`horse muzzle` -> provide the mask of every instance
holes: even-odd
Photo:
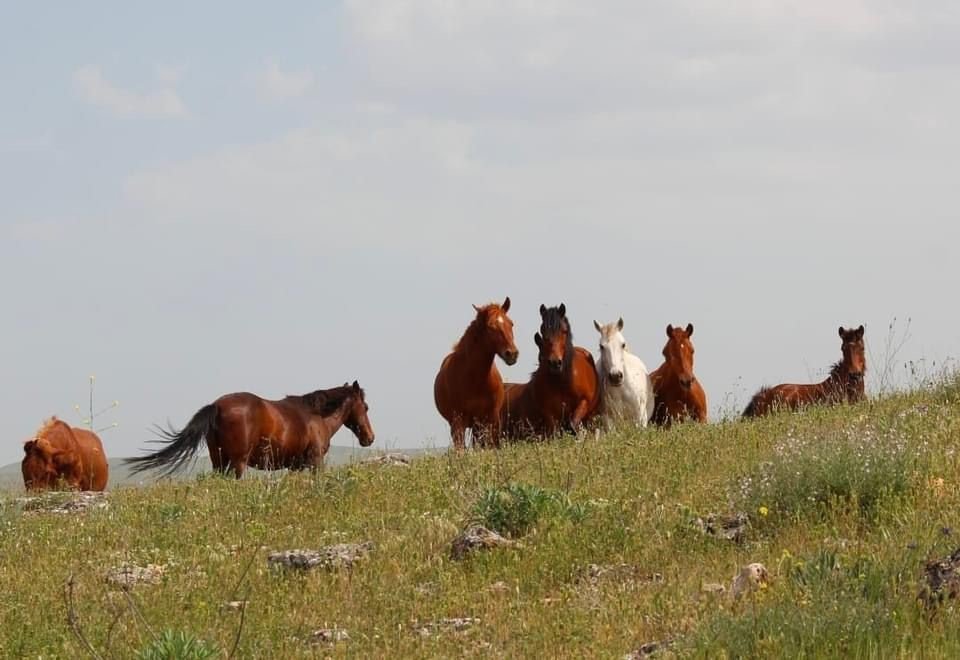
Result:
[[[608,382],[613,386],[618,387],[623,384],[624,378],[624,374],[621,372],[612,372],[607,375]]]
[[[500,356],[507,365],[513,365],[517,362],[519,355],[518,350],[508,350],[500,353]]]
[[[559,359],[552,359],[547,362],[549,368],[551,372],[557,374],[562,372],[563,368],[563,360]]]

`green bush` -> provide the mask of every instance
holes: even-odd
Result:
[[[511,537],[519,537],[529,532],[544,515],[560,515],[576,521],[582,520],[588,513],[588,505],[572,503],[567,496],[560,492],[522,483],[511,483],[504,486],[489,488],[483,491],[473,507],[472,520],[481,524],[490,529]]]
[[[138,660],[207,660],[220,656],[221,652],[216,646],[183,631],[166,630],[140,650],[136,656]]]

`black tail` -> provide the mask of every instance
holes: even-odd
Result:
[[[769,389],[765,387],[759,390],[752,398],[742,414],[742,418],[749,418],[757,416],[758,411],[757,408],[757,404],[763,394]]]
[[[193,458],[201,441],[214,436],[217,431],[218,410],[215,404],[209,404],[196,412],[188,424],[179,432],[172,428],[165,430],[159,427],[157,432],[163,439],[158,442],[167,442],[165,447],[154,453],[139,457],[125,459],[123,463],[133,467],[131,474],[137,474],[148,470],[163,469],[162,476],[169,476],[181,468]]]

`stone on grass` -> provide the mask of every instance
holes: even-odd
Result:
[[[102,509],[108,507],[107,493],[95,491],[76,491],[74,492],[56,492],[35,496],[21,497],[16,500],[25,511],[64,514],[80,513],[92,509]]]
[[[767,570],[761,563],[751,563],[741,568],[739,572],[733,579],[731,587],[731,596],[735,601],[746,594],[751,593],[764,588],[769,584],[769,575]]]
[[[520,543],[506,538],[499,534],[480,525],[474,524],[462,531],[453,541],[451,547],[451,557],[455,560],[461,560],[477,550],[486,550],[498,548],[515,548],[522,547]]]
[[[923,584],[918,597],[927,608],[934,608],[949,600],[957,600],[960,596],[960,547],[950,555],[941,559],[928,561],[924,567]]]
[[[400,467],[409,467],[411,462],[411,458],[405,454],[399,453],[385,453],[361,460],[363,465],[373,465],[389,467],[389,466]]]
[[[346,568],[352,568],[354,564],[365,558],[373,548],[373,543],[368,541],[360,544],[343,543],[325,547],[315,550],[291,550],[275,552],[268,555],[267,562],[274,567],[303,570],[310,570],[316,568],[335,570]]]
[[[704,517],[698,517],[692,522],[696,528],[706,535],[739,543],[744,540],[748,524],[748,517],[744,512],[731,515],[721,515],[711,513]]]
[[[446,632],[462,632],[475,625],[480,624],[480,619],[473,617],[458,617],[454,618],[445,618],[424,624],[415,624],[413,628],[416,633],[422,636],[427,637]]]
[[[344,629],[332,628],[323,628],[315,631],[310,635],[310,642],[317,644],[326,643],[333,643],[347,641],[350,639],[348,632]]]
[[[624,660],[641,660],[652,656],[668,648],[673,644],[673,640],[667,639],[666,640],[654,641],[648,642],[642,645],[635,651],[624,656]]]
[[[131,588],[138,585],[155,585],[160,583],[166,568],[164,565],[150,564],[144,567],[131,564],[125,564],[108,570],[106,577],[107,581],[114,585],[126,588]]]

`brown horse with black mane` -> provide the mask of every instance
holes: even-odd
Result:
[[[499,446],[501,409],[504,402],[504,389],[502,379],[493,359],[499,355],[509,366],[517,362],[518,354],[513,335],[513,322],[507,315],[511,304],[508,296],[501,306],[493,303],[480,307],[474,306],[476,316],[452,350],[444,359],[434,382],[434,394],[437,410],[449,423],[453,446],[460,451],[465,447],[465,430],[470,427],[474,446],[484,446],[488,441],[495,446]]]
[[[668,427],[675,421],[679,422],[689,419],[699,422],[707,422],[707,404],[705,392],[693,372],[695,350],[691,339],[694,329],[692,324],[688,324],[685,329],[668,324],[666,331],[668,341],[663,350],[665,361],[660,367],[650,374],[655,394],[655,406],[651,421],[655,424]]]
[[[527,384],[510,383],[506,387],[506,402],[502,416],[505,435],[514,438],[536,436],[545,437],[554,436],[563,431],[576,432],[597,413],[600,405],[600,393],[599,380],[592,354],[584,348],[574,346],[572,332],[567,318],[565,304],[554,307],[540,306],[541,323],[540,330],[534,337],[538,350],[538,365]]]
[[[322,467],[332,437],[341,426],[349,428],[365,448],[374,442],[374,433],[369,420],[364,391],[355,380],[353,384],[272,401],[247,392],[227,394],[200,409],[181,431],[158,429],[167,446],[154,453],[125,460],[126,464],[133,466],[133,474],[148,470],[162,469],[165,476],[172,474],[192,459],[201,441],[206,441],[214,471],[223,473],[231,468],[238,479],[248,466],[263,469],[314,469]]]
[[[61,485],[70,489],[100,491],[105,489],[108,479],[108,465],[99,436],[90,430],[72,427],[53,416],[44,423],[35,436],[24,444],[24,456],[21,466],[24,483],[27,490],[55,489]]]
[[[834,404],[846,401],[852,403],[862,400],[865,396],[864,377],[866,365],[863,324],[855,329],[838,328],[841,341],[842,360],[832,366],[828,376],[823,382],[812,384],[783,384],[768,388],[763,388],[755,394],[743,413],[743,417],[757,417],[765,415],[776,410],[796,410],[803,407],[820,403]]]

